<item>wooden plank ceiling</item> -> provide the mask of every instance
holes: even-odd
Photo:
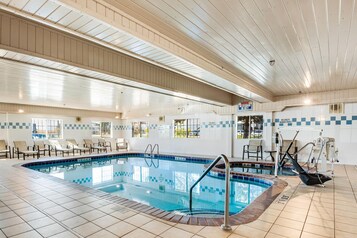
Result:
[[[66,30],[103,42],[135,56],[216,86],[232,93],[263,102],[271,100],[273,96],[291,95],[303,93],[321,92],[357,88],[357,82],[355,78],[357,67],[356,45],[357,41],[356,2],[352,0],[335,1],[293,0],[271,0],[267,1],[255,0],[195,0],[191,1],[177,0],[84,0],[80,1],[64,0],[55,1],[49,0],[1,0],[0,8],[12,11],[17,14],[23,13],[45,22],[61,27]],[[103,20],[104,18],[114,14],[116,10],[126,14],[131,18],[143,23],[149,28],[153,29],[178,43],[182,47],[221,67],[230,74],[246,80],[236,82],[183,57],[179,53],[175,54],[164,49],[164,40],[162,48],[121,29]],[[83,9],[92,7],[97,14],[76,9],[77,4],[82,4]],[[276,61],[274,65],[269,64],[272,60]],[[111,6],[113,11],[105,10]]]

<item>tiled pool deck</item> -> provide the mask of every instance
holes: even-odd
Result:
[[[288,182],[288,186],[256,221],[242,225],[234,226],[231,232],[222,231],[219,227],[209,226],[197,226],[173,223],[139,212],[97,196],[95,197],[86,190],[81,190],[79,186],[70,186],[42,176],[37,176],[33,171],[12,167],[19,162],[19,159],[5,160],[0,159],[0,237],[22,237],[26,238],[47,237],[61,237],[65,238],[78,237],[113,237],[140,238],[161,237],[165,238],[206,237],[218,238],[223,237],[237,238],[242,237],[317,237],[357,237],[357,203],[355,190],[357,189],[357,169],[353,166],[338,165],[335,170],[336,176],[334,180],[326,183],[326,187],[308,187],[300,183],[299,178],[279,177]]]

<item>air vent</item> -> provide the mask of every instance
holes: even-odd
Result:
[[[342,103],[338,103],[334,104],[329,104],[329,113],[332,114],[339,114],[344,112],[344,104]]]

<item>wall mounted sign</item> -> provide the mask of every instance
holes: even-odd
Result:
[[[246,102],[242,102],[238,104],[238,111],[249,111],[253,110],[253,102],[251,101],[244,101]]]

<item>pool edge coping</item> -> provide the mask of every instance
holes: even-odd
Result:
[[[37,176],[57,182],[70,187],[78,189],[83,192],[86,192],[97,197],[119,205],[124,206],[138,212],[141,212],[154,217],[171,222],[190,225],[211,226],[218,226],[223,224],[223,218],[208,218],[192,215],[179,215],[175,213],[166,211],[130,200],[114,195],[78,184],[48,175],[28,168],[23,165],[35,162],[64,160],[64,158],[60,157],[48,157],[38,160],[32,160],[28,162],[24,161],[11,166],[13,167],[24,170],[30,173],[34,173]],[[238,175],[257,178],[271,181],[272,185],[251,203],[239,213],[229,216],[229,225],[235,225],[245,224],[255,220],[268,208],[285,188],[287,186],[287,182],[272,176],[265,176],[247,173],[231,172],[230,176]],[[102,154],[75,156],[65,158],[66,159],[76,159],[90,156],[92,157],[96,157],[131,154],[143,154],[139,152],[126,152],[124,153],[120,153]],[[224,169],[218,168],[216,166],[213,171],[219,173],[224,173]],[[213,160],[210,158],[200,158],[207,160]],[[200,159],[198,156],[194,158]],[[195,156],[189,156],[193,158]]]

